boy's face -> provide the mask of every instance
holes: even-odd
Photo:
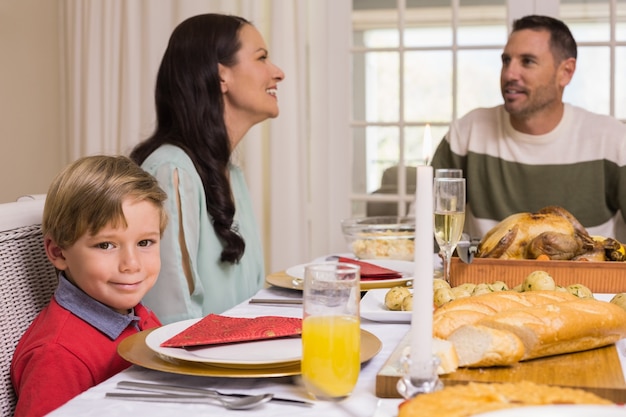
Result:
[[[53,242],[46,240],[46,246],[50,259],[56,268],[65,272],[66,277],[89,296],[123,314],[127,314],[129,310],[139,303],[143,297],[155,283],[160,270],[160,211],[153,203],[146,201],[137,201],[126,199],[122,206],[128,228],[121,226],[114,228],[108,225],[94,235],[86,234],[82,236],[69,248],[61,249]]]

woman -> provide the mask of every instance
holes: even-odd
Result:
[[[278,115],[277,83],[283,80],[285,74],[268,59],[268,51],[262,36],[251,23],[240,17],[216,14],[205,14],[188,18],[173,31],[158,72],[155,93],[157,125],[154,134],[132,151],[131,158],[156,177],[168,196],[167,206],[171,219],[162,240],[162,269],[157,283],[144,299],[164,323],[205,316],[210,313],[221,313],[252,295],[261,288],[264,280],[264,269],[262,247],[246,184],[241,170],[230,162],[231,154],[243,137],[253,125]]]

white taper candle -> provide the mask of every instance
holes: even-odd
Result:
[[[413,280],[413,307],[411,323],[411,337],[410,352],[411,358],[410,374],[411,378],[430,378],[432,374],[433,292],[433,271],[434,267],[433,256],[434,223],[433,210],[433,170],[431,166],[417,166],[415,213],[415,241],[414,250],[415,272]]]

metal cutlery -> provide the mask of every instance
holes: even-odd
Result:
[[[249,394],[227,393],[223,393],[217,390],[164,384],[148,383],[129,381],[119,381],[116,388],[123,389],[149,392],[172,395],[178,395],[202,397],[208,396],[212,398],[213,396],[232,397],[242,398],[252,396]],[[272,397],[269,401],[293,405],[309,407],[314,404],[306,401],[277,397]]]
[[[105,394],[106,397],[133,401],[161,402],[213,404],[213,400],[217,401],[227,409],[240,410],[250,409],[269,401],[273,398],[273,394],[267,394],[253,395],[235,398],[230,398],[219,395],[193,395],[171,394],[137,394],[109,392]]]
[[[464,263],[470,264],[473,260],[476,254],[478,249],[478,245],[480,242],[480,238],[472,238],[467,234],[463,234],[461,240],[458,242],[456,250],[459,257]]]
[[[302,303],[302,299],[271,299],[257,298],[253,298],[249,300],[250,305],[251,304],[266,304],[297,305],[301,305]]]

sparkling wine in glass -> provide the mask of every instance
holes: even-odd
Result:
[[[435,178],[463,178],[463,169],[447,168],[440,168],[435,170]],[[445,260],[445,253],[444,249],[440,247],[439,250],[439,257],[443,260]]]
[[[443,254],[444,278],[447,282],[450,282],[450,265],[451,257],[462,235],[465,217],[465,178],[451,178],[441,177],[434,179],[434,228],[435,238]]]

